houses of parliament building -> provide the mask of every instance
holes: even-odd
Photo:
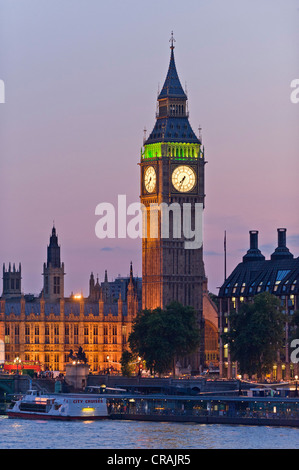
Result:
[[[172,233],[167,240],[162,238],[160,232],[157,238],[145,237],[142,241],[142,280],[134,277],[132,264],[130,268],[130,276],[109,282],[106,274],[102,283],[91,274],[89,282],[89,297],[73,296],[66,298],[64,294],[64,264],[61,259],[56,229],[54,225],[47,250],[47,260],[43,267],[43,287],[40,295],[36,297],[21,294],[21,266],[3,266],[3,291],[0,301],[0,363],[11,362],[18,356],[22,362],[32,361],[40,364],[43,370],[64,371],[69,360],[70,351],[76,351],[81,347],[84,351],[92,373],[110,369],[121,371],[120,361],[123,351],[129,349],[128,340],[137,310],[163,308],[173,300],[191,306],[195,309],[200,327],[204,333],[200,351],[184,361],[182,368],[198,372],[205,365],[218,364],[218,326],[217,309],[208,294],[204,267],[202,246],[196,249],[185,250],[183,237],[174,237]],[[156,120],[153,130],[144,142],[140,164],[140,199],[149,215],[151,203],[175,204],[181,208],[186,204],[191,204],[191,221],[193,227],[195,222],[194,208],[196,204],[204,205],[204,174],[205,160],[201,137],[197,137],[190,126],[186,92],[182,88],[176,68],[174,56],[174,41],[172,36],[170,62],[164,85],[158,97]]]
[[[103,282],[95,280],[92,272],[90,276],[88,297],[73,295],[64,298],[64,263],[61,262],[58,238],[55,227],[53,227],[47,251],[47,261],[43,267],[43,288],[39,296],[21,294],[21,266],[9,265],[8,270],[3,264],[3,291],[0,300],[0,362],[13,363],[16,357],[20,358],[22,363],[40,364],[42,370],[64,372],[66,365],[70,360],[70,350],[76,352],[81,346],[85,353],[91,372],[112,371],[119,372],[121,368],[120,361],[123,351],[129,349],[128,340],[134,318],[141,307],[141,279],[134,277],[132,263],[129,276],[108,282],[107,271]],[[206,292],[206,313],[216,313]],[[214,337],[213,351],[206,352],[215,358],[217,341]]]
[[[81,346],[85,352],[91,371],[100,371],[108,368],[120,370],[120,360],[123,350],[128,348],[127,342],[132,326],[132,321],[138,310],[138,293],[137,279],[133,277],[133,270],[131,266],[129,279],[123,279],[126,285],[126,293],[124,301],[121,295],[121,289],[117,299],[109,295],[109,283],[104,281],[101,287],[98,282],[94,282],[93,273],[90,277],[90,291],[88,297],[73,295],[68,298],[64,298],[64,263],[61,263],[59,246],[55,227],[53,227],[47,252],[47,261],[44,265],[43,274],[43,288],[40,296],[22,295],[21,290],[21,265],[18,269],[9,265],[8,270],[3,265],[3,291],[0,303],[0,341],[4,342],[5,356],[0,359],[11,362],[18,356],[22,362],[29,362],[39,363],[43,370],[65,371],[65,364],[70,361],[69,355],[71,350],[76,351]]]

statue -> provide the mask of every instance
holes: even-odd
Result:
[[[77,361],[78,363],[82,363],[86,364],[87,360],[85,353],[82,348],[81,346],[80,346],[75,356],[74,353],[72,349],[70,350],[69,357],[73,360]]]

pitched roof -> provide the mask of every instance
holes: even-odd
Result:
[[[246,262],[239,263],[221,287],[219,291],[219,297],[250,297],[262,292],[267,291],[276,295],[287,295],[299,293],[299,257],[292,259],[270,260]]]
[[[146,142],[146,144],[161,142],[167,142],[194,143],[199,144],[200,142],[192,129],[187,117],[165,117],[157,120],[153,129]]]
[[[181,84],[179,78],[176,68],[174,56],[174,48],[172,45],[171,50],[171,54],[169,66],[166,78],[164,84],[160,93],[158,97],[158,100],[165,98],[170,97],[178,98],[187,100],[187,96],[183,89]]]
[[[219,297],[250,297],[262,292],[267,291],[275,295],[290,295],[299,293],[299,258],[294,258],[285,244],[286,236],[286,229],[278,229],[278,247],[267,261],[258,248],[257,237],[258,231],[250,231],[250,247],[243,259],[236,267],[220,288],[219,293]]]

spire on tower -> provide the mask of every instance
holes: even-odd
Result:
[[[171,43],[170,49],[171,48],[173,50],[175,46],[174,47],[174,42],[176,42],[174,38],[173,31],[171,33],[171,37],[169,42]]]
[[[188,119],[189,114],[187,102],[188,102],[187,94],[184,90],[181,84],[176,67],[174,55],[174,44],[175,40],[172,31],[170,40],[171,46],[170,45],[171,52],[169,65],[165,81],[161,90],[158,95],[157,101],[156,122],[154,128],[146,140],[144,135],[143,145],[166,142],[170,142],[196,144],[201,144],[201,142],[195,134],[192,129]]]
[[[130,281],[134,282],[133,281],[133,273],[132,260],[130,263]]]
[[[175,98],[180,98],[187,101],[187,96],[183,89],[183,88],[180,82],[176,68],[174,56],[174,44],[175,40],[173,37],[173,32],[170,40],[171,44],[170,48],[171,50],[171,54],[169,66],[167,75],[164,84],[160,93],[157,100],[164,98],[174,97]]]

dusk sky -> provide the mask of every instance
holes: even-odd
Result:
[[[157,91],[164,83],[170,59],[169,36],[174,32],[176,65],[182,85],[187,85],[191,126],[197,135],[201,125],[206,161],[206,204],[204,216],[204,258],[209,289],[216,294],[223,281],[223,236],[227,232],[227,273],[231,272],[249,248],[249,230],[259,230],[259,247],[267,259],[277,246],[277,227],[287,228],[287,245],[295,257],[299,254],[298,176],[299,172],[299,105],[291,102],[291,81],[299,77],[299,0],[112,0],[0,0],[0,78],[5,84],[5,103],[0,105],[0,263],[22,263],[22,291],[39,294],[42,288],[42,269],[54,219],[61,247],[61,257],[65,264],[65,296],[78,292],[88,295],[88,283],[91,270],[103,281],[105,268],[110,281],[120,274],[126,277],[132,260],[135,274],[141,275],[141,239],[98,239],[95,234],[95,207],[102,202],[117,203],[117,195],[126,195],[128,204],[139,201],[139,163],[144,127],[150,133],[155,123]]]

